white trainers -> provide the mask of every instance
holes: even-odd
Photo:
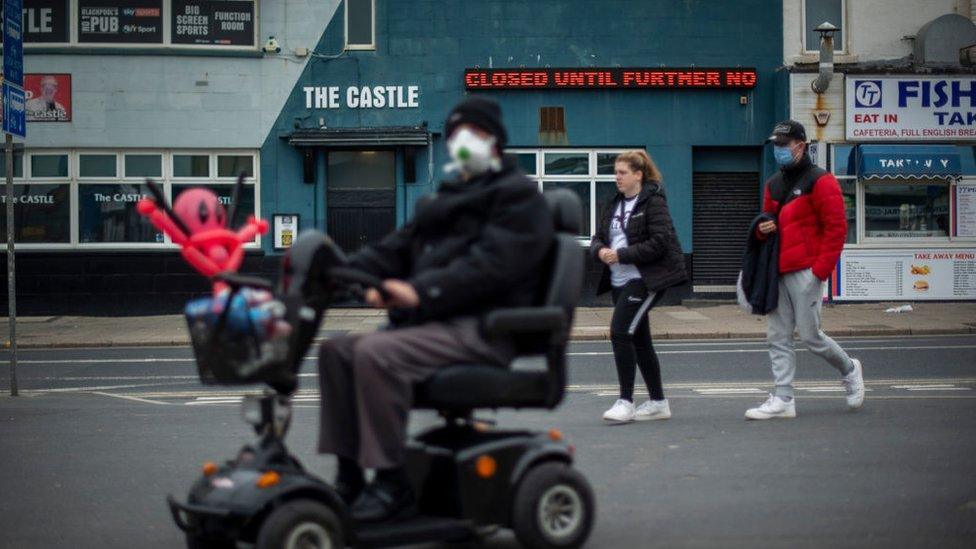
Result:
[[[842,377],[842,383],[845,389],[847,403],[850,409],[859,409],[863,404],[865,393],[863,378],[863,370],[862,365],[859,359],[852,359],[854,370],[850,373]]]
[[[602,417],[606,421],[622,423],[634,421],[635,415],[635,408],[632,402],[622,399],[618,399],[610,409],[605,412]]]
[[[659,401],[653,400],[646,401],[636,408],[634,419],[638,421],[657,420],[670,419],[671,413],[668,400],[664,399]]]
[[[744,416],[748,419],[761,420],[779,418],[796,418],[795,403],[795,398],[787,402],[775,395],[770,394],[768,399],[758,407],[747,410]]]

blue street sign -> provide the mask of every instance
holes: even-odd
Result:
[[[4,81],[12,83],[22,88],[24,84],[23,67],[23,42],[22,38],[23,16],[23,0],[3,0],[3,71]]]
[[[26,122],[25,115],[26,99],[25,92],[21,89],[3,81],[2,89],[3,107],[3,122],[2,127],[3,131],[23,138],[26,134]]]

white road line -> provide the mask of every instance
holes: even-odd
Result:
[[[23,364],[91,364],[114,363],[137,363],[141,364],[161,362],[166,363],[181,363],[185,362],[190,363],[195,362],[195,358],[145,358],[109,359],[61,359],[39,360],[34,359],[24,360],[17,359],[18,365]],[[9,360],[2,360],[0,364],[9,364]]]
[[[58,393],[71,393],[75,392],[84,393],[91,393],[97,391],[150,387],[157,387],[162,384],[147,384],[132,384],[85,387],[56,388],[48,389],[39,389],[23,390],[24,393],[35,394]],[[176,383],[169,383],[161,385],[183,385],[192,383],[194,382],[180,382]]]
[[[171,405],[175,403],[154,400],[137,397],[129,395],[123,395],[96,391],[91,393],[93,394],[138,402],[159,405]]]
[[[893,346],[846,347],[845,350],[852,351],[879,350],[890,351],[913,350],[934,350],[957,349],[976,349],[976,345],[951,345],[947,346],[907,346],[903,347]],[[767,353],[768,349],[763,348],[761,349],[716,349],[694,350],[669,350],[659,351],[656,353],[660,355],[679,354],[727,354],[732,353],[736,354],[751,353]],[[591,352],[570,352],[566,354],[569,356],[612,356],[613,353],[608,351],[593,351]],[[808,352],[807,348],[797,348],[796,352]]]
[[[703,394],[729,394],[752,393],[765,393],[766,391],[756,388],[708,388],[706,389],[694,389],[694,391]]]

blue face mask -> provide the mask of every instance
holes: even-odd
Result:
[[[778,165],[784,167],[788,167],[794,164],[794,157],[790,146],[777,146],[773,145],[773,151],[775,160]]]

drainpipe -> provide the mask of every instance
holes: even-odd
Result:
[[[834,65],[833,61],[834,55],[833,34],[840,29],[828,22],[824,22],[813,30],[821,34],[819,61],[819,74],[816,80],[812,82],[811,86],[814,92],[818,94],[822,94],[826,92],[832,79]]]

